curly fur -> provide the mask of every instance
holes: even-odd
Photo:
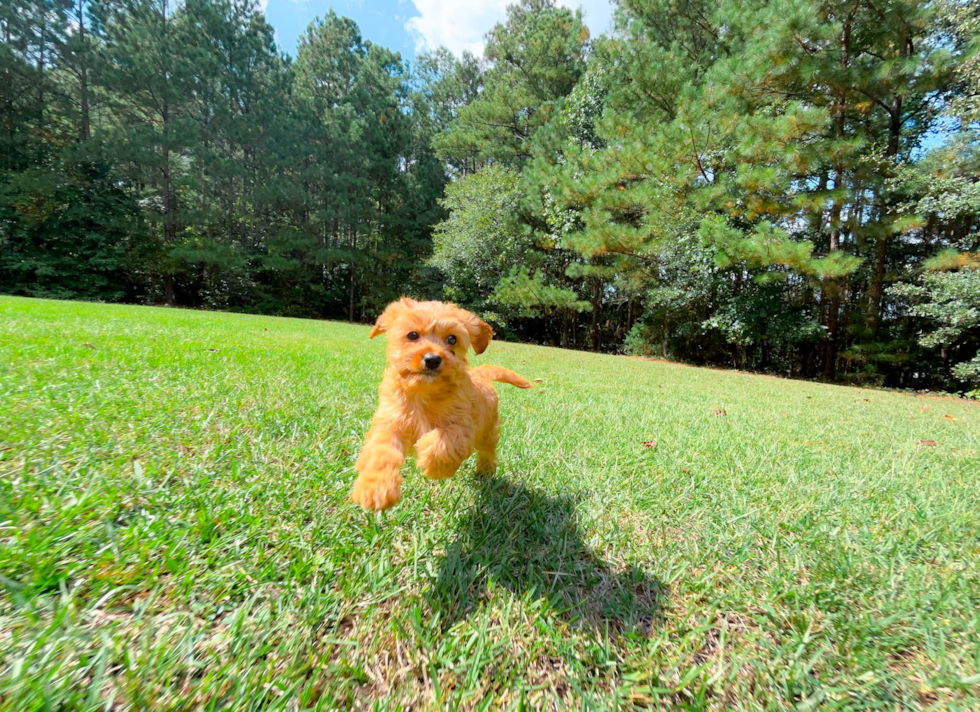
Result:
[[[466,357],[471,346],[478,355],[487,349],[493,335],[491,327],[473,314],[452,304],[433,301],[421,302],[404,298],[389,305],[377,320],[369,338],[388,333],[388,364],[379,391],[379,405],[356,465],[358,474],[351,496],[354,501],[369,510],[384,510],[396,505],[401,497],[401,470],[406,454],[415,452],[417,463],[426,477],[437,480],[452,477],[474,450],[478,454],[477,472],[492,473],[496,467],[496,447],[499,437],[498,399],[491,382],[502,381],[524,389],[533,387],[526,379],[502,367],[487,365],[470,368]],[[425,357],[440,356],[441,364],[435,369],[426,368]]]

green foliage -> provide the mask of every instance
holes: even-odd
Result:
[[[348,296],[347,315],[353,321],[363,310],[376,314],[389,301],[398,297],[406,283],[417,282],[418,265],[429,248],[430,226],[443,215],[436,204],[446,180],[427,142],[440,115],[415,99],[416,114],[405,91],[411,80],[397,54],[363,40],[354,22],[330,13],[322,20],[315,20],[302,40],[296,65],[298,100],[317,117],[307,138],[309,155],[301,173],[312,218],[303,260],[325,276],[325,289]]]
[[[474,174],[456,179],[447,186],[445,199],[441,202],[450,215],[435,227],[431,264],[440,269],[446,278],[446,294],[451,300],[466,304],[475,304],[486,298],[512,266],[523,259],[530,246],[527,230],[519,223],[518,212],[521,196],[518,172],[500,165],[491,165]]]
[[[802,375],[835,377],[838,369],[854,368],[859,345],[897,341],[890,331],[902,328],[885,290],[905,266],[923,258],[925,244],[963,239],[976,212],[968,200],[969,173],[961,174],[960,223],[953,225],[947,205],[922,208],[946,211],[947,231],[908,208],[915,189],[897,179],[935,115],[957,91],[956,75],[966,55],[940,38],[946,30],[936,9],[912,1],[893,3],[884,9],[868,4],[767,1],[748,9],[736,3],[666,2],[622,2],[617,34],[599,41],[587,73],[566,104],[571,119],[564,134],[554,130],[527,172],[529,181],[544,193],[541,213],[566,216],[562,244],[578,254],[569,273],[589,276],[604,283],[593,311],[639,300],[644,311],[630,331],[629,348],[711,363],[729,363]],[[892,361],[892,383],[911,382],[913,373],[898,358]],[[694,243],[711,262],[690,255]],[[685,349],[683,338],[697,340]]]
[[[434,141],[441,156],[475,168],[492,160],[520,164],[529,157],[531,137],[560,109],[559,100],[570,93],[585,70],[589,33],[582,21],[581,12],[557,6],[554,0],[524,0],[508,7],[506,23],[496,25],[488,34],[485,54],[490,65],[483,78],[483,90],[461,109],[451,124],[451,130]]]
[[[980,254],[974,251],[980,248],[980,146],[975,131],[960,131],[948,145],[935,150],[915,164],[902,166],[895,179],[895,185],[909,198],[903,208],[943,237],[936,242],[944,249],[922,261],[920,270],[909,270],[910,279],[892,286],[890,294],[911,322],[919,345],[938,356],[937,370],[948,381],[977,385],[980,381]]]
[[[269,25],[250,0],[78,0],[68,2],[4,4],[1,19],[4,40],[0,54],[0,192],[8,221],[0,224],[3,291],[54,294],[99,299],[138,299],[184,305],[313,316],[369,318],[409,282],[431,292],[438,290],[437,277],[421,266],[431,247],[431,226],[445,216],[439,202],[447,177],[430,144],[476,90],[472,64],[441,54],[413,74],[395,53],[363,40],[354,22],[330,13],[310,26],[294,64],[280,53]],[[83,182],[86,197],[75,200],[72,215],[60,215],[53,206]],[[72,272],[104,275],[103,279],[71,278]],[[88,180],[89,165],[100,171],[98,181]],[[48,222],[26,216],[43,210]]]
[[[749,269],[757,270],[771,267],[785,270],[784,276],[792,273],[823,280],[841,279],[855,272],[861,263],[860,258],[837,251],[822,258],[814,258],[814,246],[811,242],[794,240],[786,231],[766,222],[759,223],[750,234],[736,228],[720,218],[705,218],[698,231],[698,237],[718,250],[716,260],[719,268],[728,269],[741,262]],[[756,279],[772,276],[773,272],[767,272]]]
[[[969,255],[965,262],[968,266],[948,272],[948,266],[964,264],[962,260],[951,260],[948,253],[932,261],[930,269],[922,273],[914,283],[897,284],[891,290],[894,295],[910,301],[909,315],[925,319],[929,330],[919,333],[919,343],[926,348],[939,350],[944,363],[951,367],[952,376],[966,383],[980,384],[980,266]]]
[[[960,121],[962,129],[976,132],[980,127],[980,2],[976,0],[940,0],[936,5],[936,10],[945,31],[945,38],[960,53],[961,61],[955,69],[957,77],[962,83],[962,91],[950,101],[949,114]]]
[[[69,164],[34,168],[12,175],[0,188],[0,272],[0,279],[8,292],[50,298],[118,301],[134,297],[128,266],[147,253],[145,241],[141,240],[139,208],[126,194],[115,186],[105,165]]]
[[[523,317],[538,317],[550,314],[557,310],[564,309],[580,312],[590,309],[590,302],[579,300],[574,291],[553,286],[547,283],[545,274],[539,269],[532,275],[526,266],[513,267],[508,275],[499,281],[494,294],[495,300],[503,305],[517,308],[519,315]]]
[[[447,297],[478,309],[492,304],[507,335],[571,345],[576,343],[582,302],[577,295],[587,286],[564,240],[576,217],[558,205],[541,185],[533,168],[563,135],[595,120],[601,106],[588,92],[601,86],[592,76],[565,110],[567,99],[585,73],[589,35],[580,15],[547,0],[527,0],[509,7],[506,21],[488,33],[486,53],[488,62],[479,92],[455,114],[445,133],[433,139],[440,156],[465,175],[449,186],[444,204],[450,215],[438,228],[432,262],[445,274]]]

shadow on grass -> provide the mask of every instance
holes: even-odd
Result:
[[[546,599],[549,607],[574,626],[609,632],[646,634],[660,617],[666,590],[661,582],[630,566],[619,572],[589,548],[576,521],[575,509],[580,497],[564,494],[555,496],[496,476],[473,477],[479,494],[475,506],[463,515],[459,533],[450,544],[428,594],[434,611],[440,614],[446,629],[468,616],[486,596],[489,584],[511,590],[516,596]]]

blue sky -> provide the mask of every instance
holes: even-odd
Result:
[[[294,57],[298,39],[312,20],[333,8],[337,14],[352,18],[359,24],[363,38],[400,52],[404,58],[411,59],[416,53],[443,45],[459,55],[466,48],[479,54],[483,35],[505,16],[505,8],[512,0],[261,0],[259,5],[264,5],[267,18],[275,29],[280,47]],[[576,8],[581,6],[592,35],[597,36],[610,28],[613,9],[609,0],[558,0],[560,5]]]

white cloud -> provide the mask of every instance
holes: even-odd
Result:
[[[482,55],[485,34],[497,23],[505,20],[507,6],[512,0],[410,0],[419,15],[409,19],[405,27],[415,38],[417,52],[444,46],[459,56],[464,49]],[[594,37],[610,29],[613,9],[610,0],[559,0],[559,4],[571,8],[582,7],[585,21]]]
[[[484,36],[496,23],[505,19],[508,0],[481,0],[477,3],[464,0],[411,0],[420,16],[410,18],[405,27],[415,38],[417,51],[444,46],[459,56],[464,49],[481,56]]]

